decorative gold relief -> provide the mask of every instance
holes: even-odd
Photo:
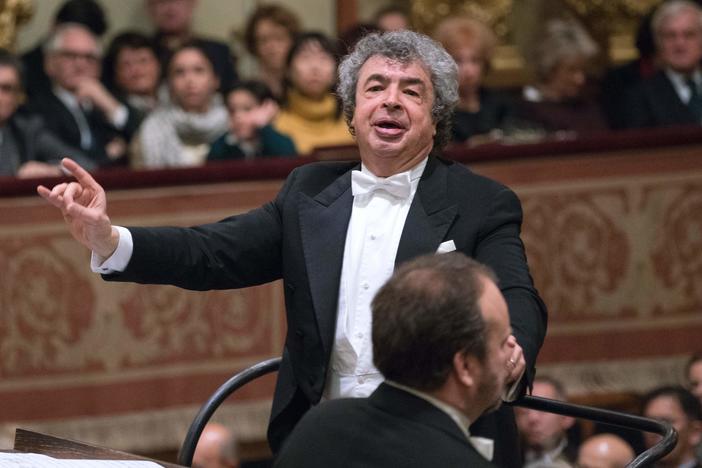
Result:
[[[580,19],[607,54],[602,62],[619,63],[635,58],[637,54],[634,45],[634,39],[638,25],[644,15],[662,0],[440,0],[413,0],[411,4],[412,20],[415,29],[430,34],[439,22],[448,16],[468,15],[482,21],[492,27],[500,42],[493,64],[493,73],[487,78],[491,84],[501,86],[516,86],[524,84],[527,75],[520,50],[528,50],[539,36],[545,21],[551,18],[572,14]]]
[[[18,27],[30,20],[34,12],[34,8],[31,0],[0,0],[0,47],[14,51]]]

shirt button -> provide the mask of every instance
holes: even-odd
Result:
[[[370,237],[371,240],[375,240],[376,239],[376,235],[375,234],[371,234]]]
[[[369,285],[366,281],[366,283],[363,283],[362,288],[363,286],[363,289],[367,290],[369,289]]]
[[[364,333],[360,333],[360,332],[356,334],[356,336],[358,339],[362,339],[364,335],[362,334]]]

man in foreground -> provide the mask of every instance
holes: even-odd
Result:
[[[458,99],[455,61],[439,46],[424,35],[406,31],[365,36],[340,66],[339,92],[345,116],[357,140],[362,164],[342,162],[303,165],[292,173],[274,201],[250,212],[194,228],[127,228],[112,226],[107,212],[105,192],[94,179],[71,160],[63,164],[78,180],[37,191],[62,212],[74,237],[93,251],[93,268],[110,280],[173,285],[196,290],[240,288],[283,279],[288,327],[267,436],[275,453],[306,411],[323,399],[369,396],[383,379],[373,364],[370,302],[381,285],[389,278],[397,265],[423,254],[458,250],[493,269],[509,307],[513,352],[504,365],[509,365],[510,399],[522,394],[533,378],[534,364],[546,330],[546,309],[533,286],[519,234],[522,218],[520,202],[511,190],[462,166],[433,156],[450,138],[450,115]],[[471,431],[496,438],[495,461],[505,467],[520,467],[516,426],[511,408],[504,407],[493,416],[478,420]]]
[[[490,270],[458,252],[442,255],[427,255],[405,263],[379,291],[372,303],[374,363],[386,379],[368,398],[339,399],[321,403],[304,416],[284,445],[275,466],[280,468],[346,466],[382,467],[491,466],[492,446],[484,440],[476,440],[470,436],[469,425],[484,412],[496,409],[500,404],[510,370],[506,364],[513,350],[509,338],[511,334],[506,304]]]

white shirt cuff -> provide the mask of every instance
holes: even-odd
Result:
[[[501,399],[505,402],[512,402],[516,400],[519,395],[517,395],[517,391],[520,383],[524,375],[526,368],[521,374],[518,379],[517,378],[510,388],[506,389]]]
[[[114,252],[109,258],[105,259],[93,252],[91,256],[91,268],[93,272],[103,274],[108,274],[117,272],[121,272],[125,270],[131,258],[133,251],[133,240],[130,231],[126,228],[119,226],[114,226],[119,234],[118,246]]]
[[[127,121],[128,117],[128,110],[126,106],[122,104],[113,112],[111,118],[111,122],[114,127],[121,130],[125,125]]]

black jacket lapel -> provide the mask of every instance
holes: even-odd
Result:
[[[303,252],[307,269],[311,294],[321,337],[325,351],[329,352],[334,334],[339,285],[346,236],[352,208],[351,179],[351,171],[345,173],[313,198],[306,195],[300,195],[299,212]]]
[[[430,157],[419,184],[404,226],[395,262],[396,267],[400,264],[419,255],[436,252],[437,248],[444,239],[457,214],[457,207],[450,199],[447,192],[448,188],[448,171],[445,165],[435,158]]]

